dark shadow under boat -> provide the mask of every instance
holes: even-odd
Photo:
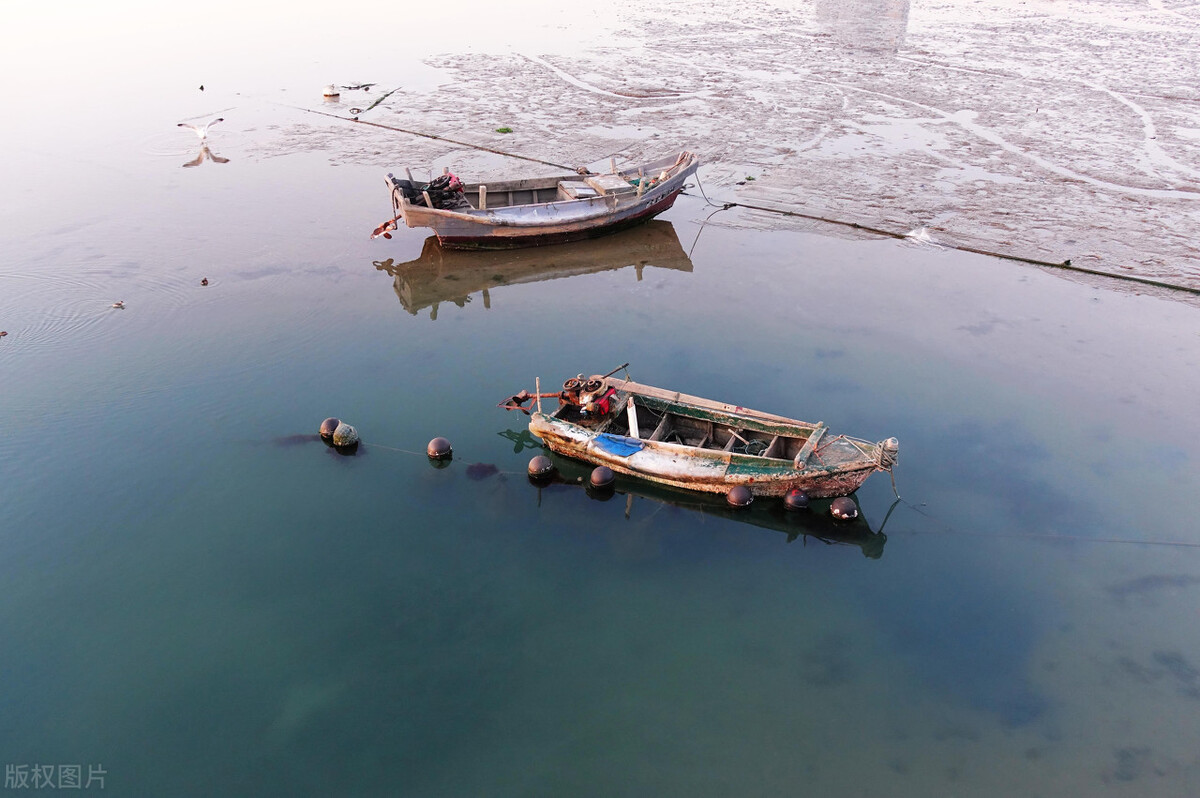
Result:
[[[882,529],[896,504],[892,505],[876,532],[872,530],[860,508],[856,519],[846,521],[835,520],[828,512],[832,499],[813,499],[808,510],[788,510],[780,498],[758,497],[749,507],[739,508],[730,506],[722,495],[688,492],[618,475],[614,487],[604,490],[593,489],[588,482],[593,466],[545,450],[555,466],[555,475],[549,480],[529,480],[540,489],[581,489],[597,500],[625,499],[627,519],[638,512],[634,499],[639,499],[723,518],[784,534],[788,544],[800,539],[803,544],[815,543],[858,547],[868,559],[881,559],[887,538]]]
[[[433,235],[425,240],[420,258],[397,264],[391,259],[374,262],[374,267],[394,277],[394,289],[404,309],[414,315],[425,308],[431,308],[430,318],[436,319],[438,304],[449,301],[462,308],[477,293],[481,294],[485,309],[491,306],[490,291],[500,287],[617,270],[633,267],[640,282],[647,266],[686,272],[692,272],[692,262],[683,249],[673,225],[666,220],[652,220],[635,228],[603,237],[567,244],[498,252],[473,252],[444,249]]]

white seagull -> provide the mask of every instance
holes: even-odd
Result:
[[[202,126],[199,126],[186,123],[178,123],[177,126],[187,128],[194,131],[202,142],[206,140],[209,127],[225,120],[222,118],[217,118]]]

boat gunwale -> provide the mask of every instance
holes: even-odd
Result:
[[[640,196],[632,192],[566,199],[555,199],[545,202],[502,206],[494,208],[461,210],[435,208],[409,203],[390,179],[393,200],[408,227],[437,227],[438,220],[455,221],[491,228],[511,227],[522,228],[542,228],[560,224],[577,225],[612,216],[623,210],[633,211],[653,205],[682,190],[682,184],[699,166],[699,159],[692,153],[684,151],[688,156],[675,173]],[[583,178],[582,174],[523,179],[495,184],[495,192],[514,190],[549,190],[564,179]],[[552,206],[569,211],[594,205],[594,212],[556,220],[506,218],[530,215],[530,209],[544,209]],[[654,169],[664,164],[678,164],[678,160],[667,158],[640,165],[631,170],[623,170],[616,173],[624,178],[638,170]],[[477,191],[480,185],[494,185],[487,183],[464,184],[464,194],[470,189]],[[519,188],[504,187],[513,184],[525,184]],[[621,201],[633,197],[631,203]]]
[[[599,435],[609,435],[638,441],[644,447],[688,457],[722,462],[729,465],[746,457],[748,465],[762,464],[763,469],[772,469],[791,476],[815,473],[836,474],[870,467],[875,470],[880,467],[879,454],[883,444],[840,434],[828,442],[845,441],[857,449],[858,457],[830,465],[809,459],[798,469],[794,458],[768,457],[764,455],[707,448],[695,445],[626,435],[606,431],[613,420],[619,418],[626,412],[628,400],[639,398],[650,401],[645,405],[650,410],[709,421],[737,429],[807,440],[815,432],[824,426],[822,422],[807,422],[752,410],[616,378],[608,378],[611,386],[617,390],[618,398],[608,420],[595,429],[556,416],[554,412],[536,412],[532,415],[543,417],[550,426],[559,425],[577,431],[584,439],[580,446],[584,450]]]
[[[890,472],[895,460],[895,438],[875,442],[840,434],[822,442],[816,436],[828,429],[823,422],[812,423],[607,376],[607,386],[615,390],[607,418],[593,427],[561,416],[564,403],[546,413],[539,404],[530,410],[529,431],[552,451],[567,457],[611,468],[614,472],[685,490],[722,493],[737,485],[748,487],[755,495],[776,496],[797,488],[818,499],[854,494],[875,471]],[[654,438],[658,431],[644,438],[640,433],[649,427],[640,423],[633,436],[621,431],[620,419],[627,415],[628,402],[638,400],[647,411],[659,414],[658,427],[671,415],[727,426],[733,435],[739,431],[791,438],[804,442],[792,459],[764,455],[778,441],[772,440],[763,454],[733,451],[731,436],[720,449],[704,446],[716,434],[716,428],[704,430],[698,444]],[[843,449],[827,463],[819,452],[837,441],[854,450]],[[598,440],[603,436],[615,440],[612,447]],[[628,442],[628,451],[622,451],[621,441]]]
[[[587,447],[597,438],[604,436],[638,442],[645,448],[686,457],[690,459],[703,459],[730,465],[747,458],[753,464],[762,463],[764,469],[771,468],[789,476],[801,475],[815,472],[833,474],[869,467],[876,468],[879,464],[866,453],[862,453],[860,458],[831,465],[809,462],[803,468],[797,469],[793,458],[779,458],[747,453],[707,448],[684,443],[648,439],[588,428],[570,421],[554,417],[551,413],[535,413],[530,417],[541,417],[548,427],[564,427],[581,432],[581,437],[570,436],[569,440],[578,441],[578,447],[589,454]]]
[[[593,442],[601,433],[543,413],[533,413],[529,429],[553,451],[561,455],[597,465],[605,465],[618,473],[685,490],[722,493],[737,485],[747,486],[757,495],[781,495],[795,487],[803,487],[813,498],[848,495],[857,490],[879,467],[878,463],[865,458],[833,466],[809,465],[799,471],[789,462],[723,451],[698,449],[684,445],[638,439],[659,456],[679,455],[685,462],[684,468],[676,472],[638,467],[630,458],[607,452],[594,446]],[[730,473],[729,468],[748,465],[740,461],[749,458],[765,461],[763,467]],[[704,474],[706,468],[717,472]],[[581,438],[570,433],[583,433]],[[831,491],[829,485],[840,486]]]

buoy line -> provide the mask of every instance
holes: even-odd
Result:
[[[601,465],[594,468],[588,476],[569,480],[562,477],[551,459],[544,454],[538,454],[530,460],[524,474],[531,484],[541,489],[557,482],[582,485],[594,496],[611,496],[616,490],[616,475],[609,467]],[[451,465],[452,449],[447,439],[438,437],[431,440],[425,453],[375,443],[358,445],[416,456],[424,456],[439,469]],[[830,504],[829,513],[836,520],[843,521],[857,519],[860,513],[855,501],[848,497],[837,497]],[[725,494],[726,504],[740,511],[749,507],[756,498],[745,485],[736,485]],[[782,498],[784,506],[788,511],[809,510],[809,497],[802,490],[794,489]],[[486,475],[521,476],[521,472],[502,470],[491,464],[486,464],[491,470]],[[705,505],[699,502],[669,502],[685,509],[702,511]],[[880,528],[881,533],[899,500],[898,498],[889,509]],[[467,475],[471,477],[470,470],[473,464],[467,466]],[[326,421],[340,421],[335,418]]]
[[[997,252],[963,245],[938,243],[938,245],[950,249],[1045,267],[1063,269],[1112,279],[1138,283],[1200,296],[1200,289],[1187,286],[1159,281],[1135,275],[1126,275],[1073,265],[1070,259],[1056,262]],[[708,198],[697,176],[697,185],[703,198],[708,205],[717,209],[714,213],[735,207],[739,207],[811,220],[850,228],[886,237],[903,240],[908,238],[908,233],[893,231],[861,224],[788,209],[784,209],[739,202],[714,202]]]
[[[374,448],[383,449],[391,451],[413,455],[423,455],[426,453],[412,451],[410,450],[393,447],[388,446],[376,443],[371,443],[369,444],[365,443],[362,445],[366,448]]]
[[[417,456],[424,457],[431,460],[427,452],[421,452],[375,443],[361,443],[364,448],[371,448],[380,449]],[[525,474],[523,472],[503,470],[497,469],[494,474],[509,476],[520,476]]]
[[[958,530],[906,500],[897,498],[886,515],[880,531],[887,522],[896,506],[901,504],[932,522],[931,526],[921,530],[914,530],[909,534],[918,534],[922,531],[931,531],[937,534],[977,537],[1002,540],[1009,539],[1021,539],[1053,542],[1162,546],[1184,548],[1200,548],[1200,542],[1111,538],[1095,538],[1076,535],[1059,535],[1039,533],[995,533]],[[541,488],[553,482],[557,470],[544,454],[533,458],[525,472],[496,469],[495,474],[509,476],[526,476]],[[615,475],[604,466],[594,469],[589,477],[580,477],[574,481],[602,491],[614,489]],[[428,452],[421,452],[375,443],[365,443],[361,446],[434,459]],[[802,492],[799,497],[784,496],[785,507],[790,510],[808,509],[808,498]],[[679,501],[672,504],[690,510],[699,510],[706,506],[699,502]],[[744,509],[754,498],[739,497],[735,500],[727,498],[728,504]],[[850,516],[848,508],[842,510],[842,516],[830,506],[834,518],[855,518],[859,515],[856,506]],[[539,457],[546,459],[545,463],[538,462]]]

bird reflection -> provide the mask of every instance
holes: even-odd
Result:
[[[193,167],[198,166],[206,160],[210,160],[216,163],[221,164],[228,163],[229,159],[217,155],[212,152],[207,143],[202,144],[199,152],[195,158],[183,164],[183,167]]]
[[[221,157],[213,153],[209,147],[207,138],[209,129],[212,125],[225,121],[221,116],[201,125],[196,125],[188,123],[177,123],[178,127],[190,129],[198,136],[201,146],[200,150],[196,157],[190,161],[183,164],[184,167],[195,167],[207,160],[222,164],[228,163],[229,159]]]
[[[513,430],[509,429],[496,433],[514,443],[514,453],[518,454],[527,449],[541,449],[542,445],[540,441],[536,440],[527,428],[522,430]]]

